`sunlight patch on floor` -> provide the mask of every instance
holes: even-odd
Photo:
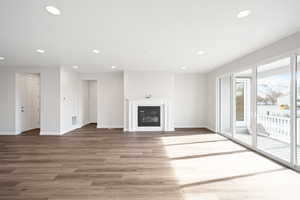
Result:
[[[229,141],[224,139],[224,138],[217,135],[209,134],[211,135],[194,135],[190,136],[166,137],[162,137],[161,139],[168,157],[174,159],[182,159],[185,157],[197,156],[201,157],[202,156],[206,156],[209,154],[222,153],[226,153],[246,150],[246,149]]]
[[[196,134],[194,135],[184,135],[168,137],[169,136],[164,137],[160,137],[160,138],[164,145],[175,145],[197,142],[214,141],[219,140],[221,141],[226,139],[216,134]]]
[[[184,193],[183,196],[184,200],[220,200],[220,199],[216,194],[208,193],[202,192],[204,193],[198,194],[200,193]]]
[[[272,162],[259,157],[250,151],[246,153],[240,153],[228,155],[215,156],[200,158],[180,160],[171,160],[170,163],[173,169],[177,179],[178,183],[183,187],[190,184],[200,184],[203,182],[229,178],[239,176],[244,176],[255,173],[266,172],[283,168]]]
[[[183,196],[185,200],[214,200],[227,199],[231,191],[244,193],[253,190],[252,196],[258,197],[264,193],[264,186],[260,183],[257,188],[256,177],[268,177],[268,180],[260,180],[265,183],[280,183],[280,177],[285,178],[284,182],[288,182],[287,177],[291,177],[291,171],[230,141],[224,141],[223,137],[216,135],[198,135],[168,137],[162,137],[161,140],[163,144],[171,166],[178,184],[182,191]],[[297,177],[294,181],[300,184],[299,174],[296,173]],[[214,185],[221,186],[215,190]],[[244,182],[244,185],[240,185],[239,181]],[[274,185],[275,189],[278,185]],[[270,197],[274,195],[268,194]],[[202,188],[209,188],[205,190]]]

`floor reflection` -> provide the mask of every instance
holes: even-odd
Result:
[[[220,200],[261,199],[265,200],[284,199],[288,197],[295,199],[298,190],[296,186],[300,186],[300,176],[299,174],[273,162],[226,139],[218,135],[201,134],[197,135],[192,135],[168,137],[161,137],[161,141],[165,146],[165,150],[175,174],[178,183],[182,190],[184,200]]]

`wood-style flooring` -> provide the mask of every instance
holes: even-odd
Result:
[[[195,129],[189,130],[181,129],[171,133],[124,133],[120,130],[97,129],[93,126],[87,126],[62,136],[0,136],[0,200],[242,200],[261,200],[299,199],[300,176],[299,174],[254,153],[220,136],[203,129]]]
[[[19,135],[24,136],[39,136],[40,134],[40,130],[38,127],[37,129],[33,129],[28,131],[23,132]]]

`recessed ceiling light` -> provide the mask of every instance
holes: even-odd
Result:
[[[41,49],[37,49],[36,52],[41,53],[45,53],[45,50]]]
[[[5,57],[0,56],[0,61],[6,60],[5,59]]]
[[[98,54],[100,53],[100,51],[96,49],[95,50],[94,48],[93,53]]]
[[[241,19],[242,18],[249,16],[251,13],[251,11],[249,10],[246,10],[242,11],[237,14],[237,18]]]
[[[188,68],[186,66],[182,66],[181,68],[182,70],[186,70]]]
[[[205,54],[205,51],[198,51],[197,53],[198,55],[202,55]]]
[[[72,67],[74,68],[72,69],[78,69],[80,67],[76,65]]]
[[[115,66],[111,66],[112,69],[115,69],[117,67]]]
[[[60,15],[61,13],[59,9],[53,6],[46,6],[45,9],[50,13],[54,15]]]

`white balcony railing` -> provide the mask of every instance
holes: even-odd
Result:
[[[290,118],[270,115],[258,114],[257,119],[258,126],[257,128],[259,133],[266,136],[271,137],[275,139],[289,143],[290,143]]]

